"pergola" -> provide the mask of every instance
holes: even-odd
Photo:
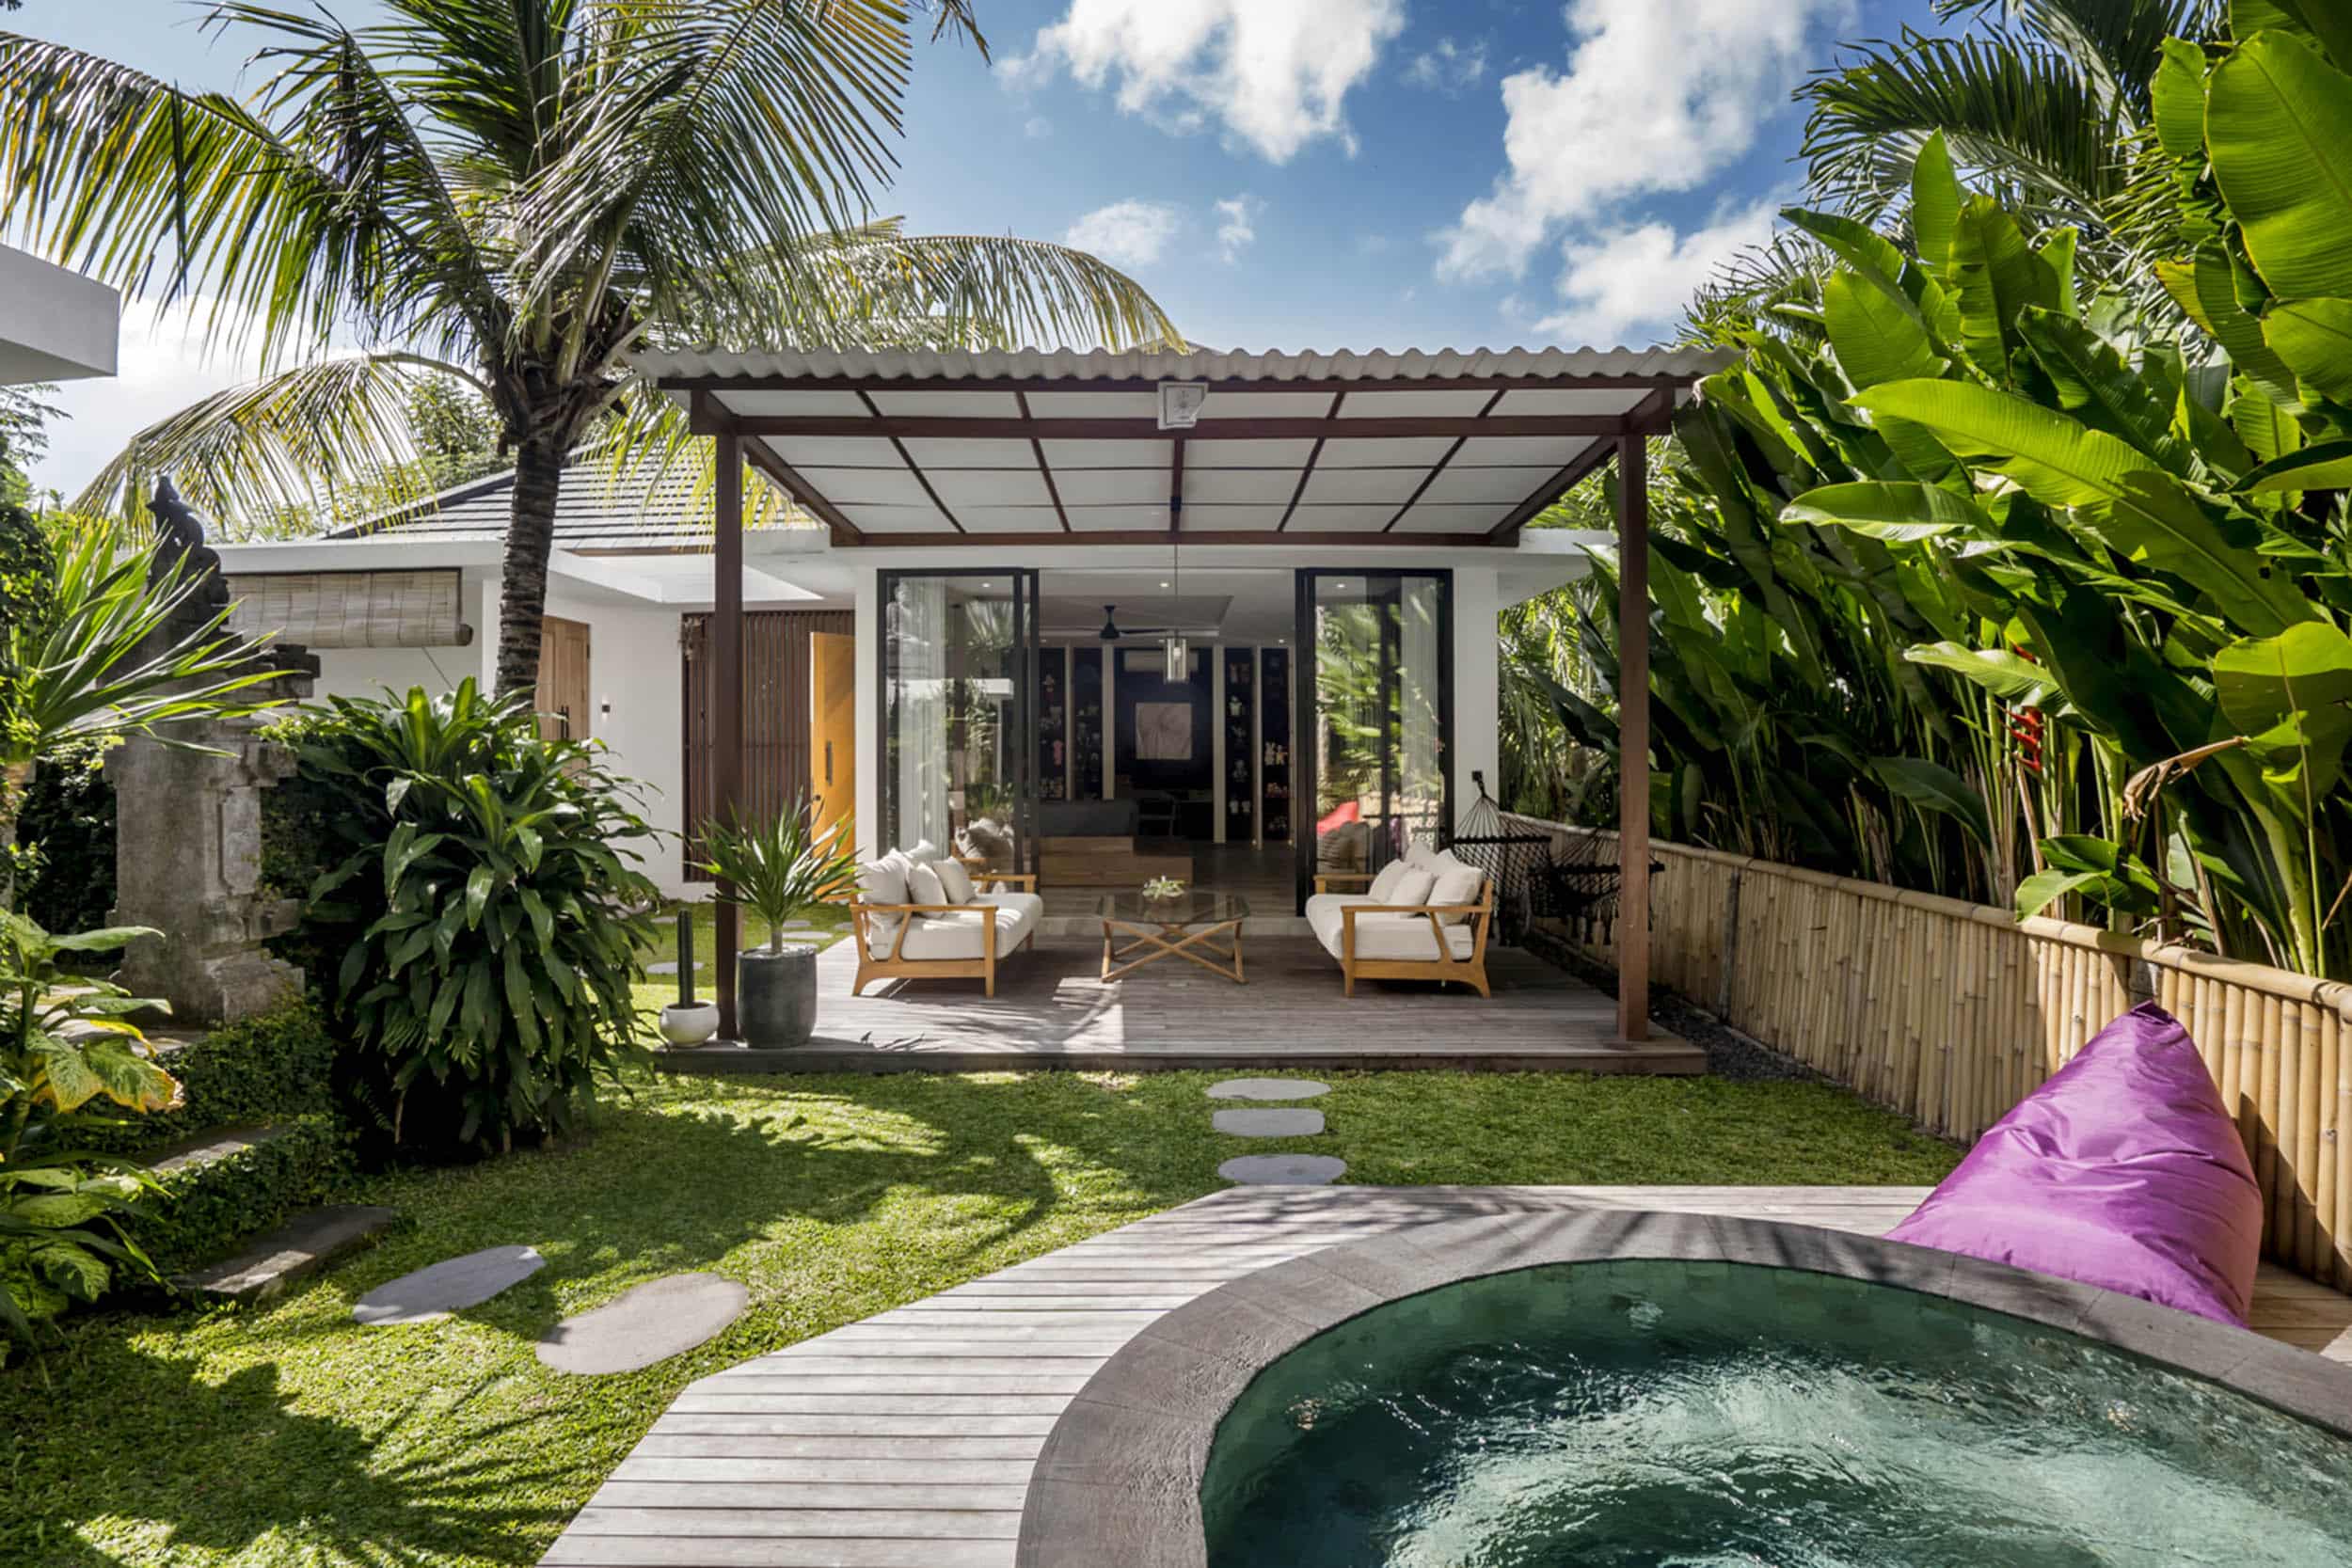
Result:
[[[1620,544],[1647,539],[1645,440],[1667,432],[1675,409],[1729,358],[1714,350],[1548,350],[1387,353],[1112,353],[1104,351],[663,352],[638,356],[639,371],[690,409],[692,429],[715,443],[714,810],[723,816],[739,802],[742,778],[742,470],[748,462],[829,530],[834,548],[1188,544],[1325,549],[1373,546],[1510,550],[1527,523],[1614,456],[1620,467]],[[1636,636],[1621,645],[1619,1033],[1627,1042],[1647,1038],[1648,644]],[[720,904],[715,977],[723,1036],[734,1035],[737,917]],[[1647,548],[1622,549],[1620,625],[1647,626]]]

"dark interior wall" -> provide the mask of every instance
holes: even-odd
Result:
[[[1156,645],[1147,649],[1121,649],[1115,689],[1114,770],[1138,789],[1196,790],[1206,793],[1213,787],[1212,739],[1212,673],[1202,647],[1192,650],[1190,678],[1182,684],[1166,682],[1164,657]],[[1187,763],[1139,762],[1135,758],[1136,707],[1141,702],[1163,703],[1188,702],[1193,717],[1193,755]]]

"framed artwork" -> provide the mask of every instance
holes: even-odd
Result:
[[[1194,717],[1190,703],[1139,702],[1135,707],[1136,756],[1138,761],[1183,763],[1192,761]]]

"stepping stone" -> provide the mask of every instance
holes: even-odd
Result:
[[[584,1375],[601,1375],[641,1370],[701,1345],[731,1323],[744,1310],[749,1293],[743,1285],[709,1273],[698,1272],[668,1276],[635,1287],[607,1306],[564,1320],[549,1329],[537,1345],[538,1359],[556,1370]]]
[[[302,1213],[260,1239],[249,1249],[220,1263],[176,1276],[173,1283],[185,1290],[247,1304],[269,1300],[281,1293],[289,1284],[325,1267],[327,1263],[367,1243],[398,1221],[396,1210],[368,1205],[329,1205]]]
[[[679,967],[675,960],[661,960],[645,965],[645,972],[649,974],[676,974]],[[700,973],[708,969],[708,964],[699,960],[694,965],[695,972]]]
[[[1230,1079],[1214,1085],[1206,1091],[1211,1099],[1260,1101],[1301,1101],[1318,1097],[1329,1092],[1329,1085],[1318,1081],[1260,1077]]]
[[[1324,1113],[1315,1109],[1279,1108],[1276,1109],[1234,1109],[1215,1112],[1212,1118],[1215,1130],[1221,1133],[1248,1137],[1297,1137],[1316,1135],[1324,1132],[1326,1124]]]
[[[437,1262],[392,1280],[365,1294],[352,1308],[353,1320],[365,1326],[376,1326],[434,1322],[486,1301],[542,1269],[545,1260],[532,1246],[505,1244]]]
[[[1224,1162],[1216,1169],[1221,1178],[1237,1184],[1306,1185],[1328,1184],[1345,1172],[1345,1162],[1332,1156],[1281,1154],[1240,1156]]]

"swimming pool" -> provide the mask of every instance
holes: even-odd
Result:
[[[2242,1331],[2089,1287],[1940,1252],[1797,1226],[1699,1215],[1584,1211],[1454,1220],[1332,1248],[1237,1279],[1157,1320],[1103,1367],[1057,1422],[1026,1494],[1017,1560],[1022,1568],[2142,1568],[2204,1562],[2315,1568],[2352,1560],[2352,1370]]]

